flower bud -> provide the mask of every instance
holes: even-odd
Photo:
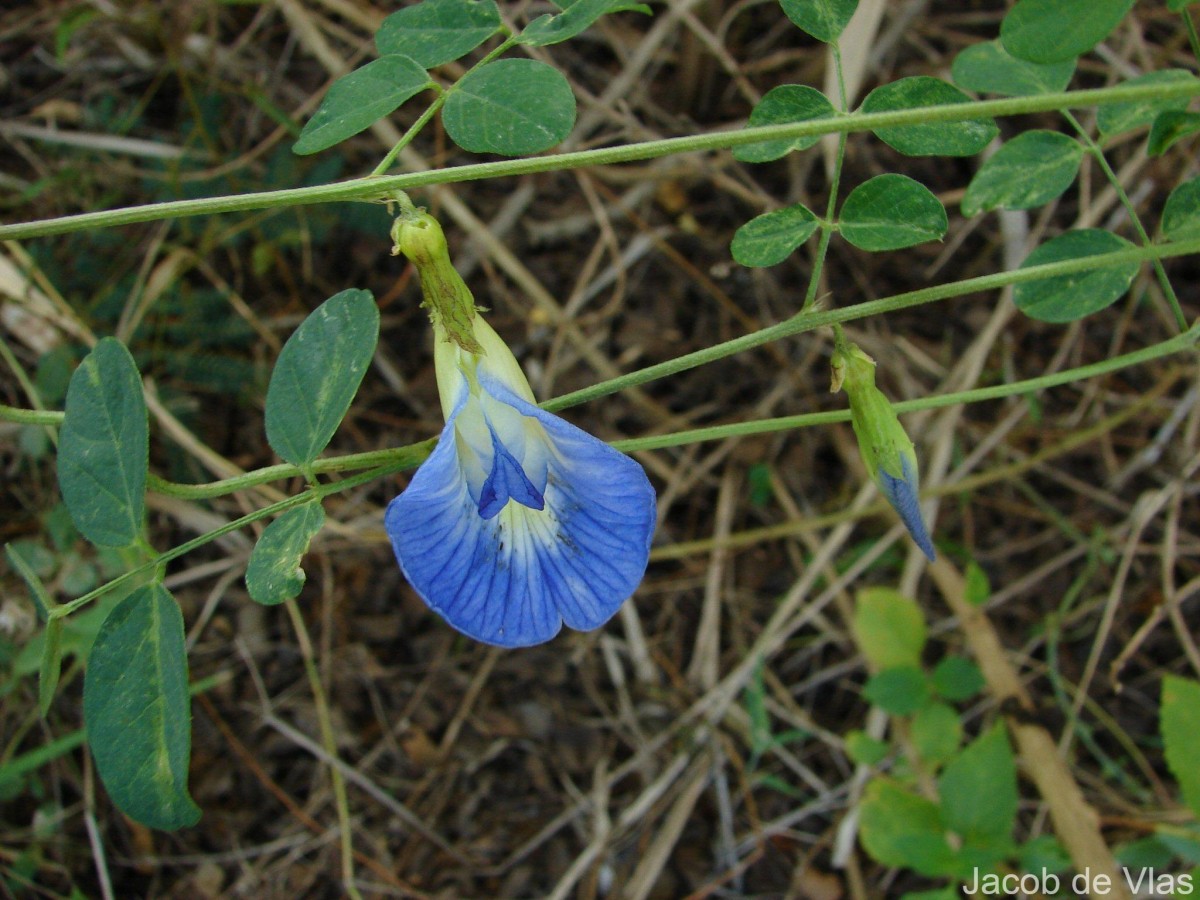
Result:
[[[914,447],[887,398],[875,385],[875,362],[856,345],[846,342],[840,335],[831,360],[832,374],[831,392],[844,388],[849,398],[852,426],[865,464],[874,481],[899,515],[916,543],[931,561],[935,558],[935,551],[919,509],[918,496],[919,484],[918,465]]]

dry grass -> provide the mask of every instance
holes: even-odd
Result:
[[[891,584],[922,601],[940,651],[967,647],[951,607],[955,571],[977,560],[995,587],[987,612],[1008,661],[1062,747],[1110,845],[1141,836],[1177,814],[1156,744],[1158,682],[1164,672],[1200,675],[1194,632],[1200,565],[1196,479],[1200,411],[1195,360],[1174,358],[1038,395],[907,417],[937,509],[934,530],[952,567],[935,580],[892,518],[876,511],[847,425],[704,444],[640,455],[661,495],[655,559],[633,602],[605,630],[504,653],[456,637],[403,583],[381,531],[381,510],[405,480],[354,490],[330,502],[301,603],[334,719],[349,795],[359,888],[366,897],[886,897],[927,883],[881,868],[856,847],[854,809],[866,776],[849,761],[841,737],[855,727],[883,736],[887,724],[859,695],[868,672],[847,627],[856,589]],[[260,5],[47,0],[0,14],[0,196],[6,222],[178,196],[257,189],[368,171],[400,132],[389,122],[317,160],[292,161],[277,110],[303,119],[329,80],[370,51],[369,34],[391,5],[360,0],[280,0]],[[200,219],[0,247],[0,288],[45,314],[3,324],[3,338],[30,372],[44,349],[124,327],[157,394],[151,464],[161,473],[200,481],[274,462],[262,434],[262,389],[277,347],[308,309],[345,286],[372,289],[385,314],[380,352],[333,451],[369,450],[424,439],[441,429],[427,335],[411,273],[387,252],[386,220],[373,208]],[[727,245],[738,224],[785,201],[823,208],[824,162],[816,150],[770,166],[746,167],[725,153],[442,189],[417,197],[443,219],[465,276],[545,398],[730,338],[794,314],[808,280],[805,252],[768,271],[734,266]],[[0,877],[26,871],[31,896],[283,898],[341,896],[338,823],[299,640],[284,612],[253,605],[240,582],[251,534],[181,559],[168,576],[188,622],[192,678],[221,678],[194,706],[191,788],[205,816],[194,829],[152,834],[116,813],[78,749],[42,767],[0,813]],[[544,54],[571,76],[581,103],[574,148],[738,125],[759,95],[780,82],[822,84],[826,57],[768,5],[674,1],[651,18],[623,14]],[[860,323],[849,335],[881,362],[881,384],[897,400],[1039,375],[1146,346],[1174,333],[1154,283],[1143,274],[1131,297],[1075,326],[1045,326],[1022,318],[1004,295],[980,295]],[[840,406],[827,392],[829,340],[820,334],[791,339],[567,412],[567,417],[607,439]],[[835,242],[821,289],[831,307],[1011,267],[1038,241],[1071,226],[1120,224],[1123,213],[1098,171],[1086,169],[1080,186],[1046,211],[952,220],[946,243],[872,256]],[[886,10],[861,62],[863,90],[907,74],[944,74],[962,46],[995,33],[1004,4],[901,2]],[[1163,6],[1144,4],[1081,71],[1076,85],[1097,85],[1146,69],[1195,65]],[[34,535],[57,500],[52,463],[18,454],[16,431],[0,425],[5,541]],[[32,677],[4,689],[0,761],[79,728],[81,673],[70,667],[48,720],[39,721]],[[907,159],[860,135],[847,152],[846,185],[892,170],[924,180],[953,210],[978,161]],[[1132,137],[1109,148],[1112,162],[1149,223],[1183,170],[1196,171],[1188,148],[1150,161]],[[162,549],[254,508],[257,495],[204,504],[155,501],[153,540]],[[753,761],[744,692],[759,672],[773,729],[804,734]],[[463,160],[434,128],[401,158],[408,169]],[[32,627],[15,573],[4,573],[4,612],[18,644]],[[1190,320],[1200,311],[1196,260],[1167,265]],[[1036,789],[1026,782],[1019,838],[1049,828]],[[999,715],[994,693],[964,714],[968,732]],[[0,402],[27,407],[31,400],[5,366]],[[56,27],[89,15],[56,53]],[[1002,127],[1056,127],[1048,115]]]

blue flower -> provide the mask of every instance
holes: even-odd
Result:
[[[386,511],[385,525],[401,569],[421,597],[454,628],[477,640],[504,647],[526,646],[551,640],[564,624],[578,630],[595,629],[609,620],[640,583],[647,565],[656,512],[655,493],[639,463],[562,419],[537,408],[528,383],[510,350],[479,315],[469,316],[470,340],[452,338],[435,315],[435,366],[446,423],[434,451]]]

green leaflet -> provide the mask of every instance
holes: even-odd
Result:
[[[148,464],[148,422],[141,380],[130,352],[115,338],[103,338],[73,373],[67,393],[65,415],[60,435],[58,463],[58,480],[63,499],[78,530],[91,542],[102,547],[129,547],[142,536],[145,486]]]
[[[878,669],[919,665],[926,640],[927,630],[923,614],[916,602],[893,589],[882,587],[873,587],[859,591],[856,598],[852,627],[857,644],[872,666]]]
[[[786,16],[798,27],[818,40],[827,43],[835,42],[850,20],[858,5],[858,0],[780,0],[780,4]]]
[[[652,12],[649,6],[628,0],[562,0],[558,4],[563,11],[557,14],[541,16],[529,23],[519,36],[520,43],[536,46],[545,46],[565,41],[578,35],[588,28],[604,15],[621,11],[635,11],[647,14]]]
[[[1041,64],[1061,62],[1088,52],[1111,32],[1132,7],[1134,0],[1020,0],[1007,14],[1001,23],[1001,39],[1006,50],[1014,56]]]
[[[160,583],[142,587],[120,602],[106,618],[91,650],[84,685],[84,715],[89,743],[101,778],[113,802],[130,817],[150,827],[171,830],[195,824],[201,814],[187,792],[191,720],[183,621],[176,601]]]
[[[980,152],[1000,131],[991,118],[958,122],[938,122],[873,129],[874,134],[897,151],[910,156],[940,155],[945,156],[969,156]],[[864,99],[861,109],[865,113],[883,112],[949,104],[972,103],[971,99],[964,93],[948,83],[929,76],[917,76],[900,79],[876,88]]]
[[[781,85],[767,92],[751,112],[747,125],[751,127],[799,122],[831,117],[838,114],[824,94],[813,88],[801,85]],[[781,158],[791,151],[808,149],[820,141],[819,135],[759,142],[734,148],[732,153],[736,159],[745,162],[761,163]]]
[[[815,215],[800,203],[791,206],[769,212],[756,217],[740,227],[735,233],[731,246],[731,252],[735,260],[744,266],[763,267],[774,265],[783,261],[813,233],[819,225]]]
[[[279,604],[298,595],[307,579],[300,563],[312,540],[324,525],[325,517],[321,503],[312,502],[289,510],[267,526],[252,552],[246,574],[246,586],[253,600],[264,605]]]
[[[1028,209],[1042,205],[1058,197],[1069,188],[1077,176],[1084,152],[1079,142],[1061,133],[1042,130],[1032,130],[1020,134],[1004,144],[983,165],[973,178],[963,199],[961,208],[964,215],[971,216],[995,209]]]
[[[575,122],[576,104],[570,84],[560,72],[545,63],[527,59],[503,59],[487,64],[461,80],[448,96],[442,114],[447,133],[457,145],[468,151],[517,156],[539,153],[556,145],[568,135]]]
[[[1019,284],[1014,288],[1014,302],[1025,314],[1040,321],[1059,323],[1070,322],[1106,308],[1126,292],[1140,266],[1135,262],[1101,267],[1080,273],[1052,277]],[[1022,264],[1022,268],[1107,253],[1132,248],[1132,244],[1116,235],[1100,229],[1082,229],[1067,232],[1036,248]]]
[[[869,251],[895,250],[942,238],[948,229],[947,214],[940,201],[923,185],[907,176],[890,173],[877,176],[856,187],[845,200],[840,214],[839,227],[845,239],[858,248]]]
[[[1153,99],[1124,103],[1102,105],[1097,109],[1096,118],[1097,128],[1102,136],[1108,137],[1151,124],[1160,113],[1170,110],[1185,110],[1189,103],[1189,97],[1160,99]],[[1123,86],[1154,84],[1173,84],[1196,80],[1195,76],[1186,70],[1166,69],[1147,73],[1122,82]]]
[[[1166,201],[1162,216],[1161,229],[1165,237],[1169,240],[1177,241],[1191,238],[1200,237],[1200,176],[1185,182],[1174,189]]]
[[[958,54],[952,65],[952,79],[962,88],[980,93],[989,93],[1016,97],[1058,92],[1066,89],[1074,74],[1076,63],[1075,57],[1053,64],[1039,64],[1015,57],[1008,53],[997,40],[970,45]]]
[[[1001,857],[1010,842],[1018,803],[1015,764],[1003,723],[998,722],[945,766],[938,783],[943,819],[947,828],[959,835],[971,849],[991,848]]]
[[[310,154],[329,148],[364,130],[394,111],[403,103],[433,84],[426,70],[408,57],[400,55],[387,55],[364,65],[334,82],[315,113],[305,125],[293,148],[294,153],[302,155]]]
[[[388,15],[375,34],[375,42],[381,57],[394,54],[407,57],[421,67],[428,69],[460,58],[498,32],[503,26],[495,0],[425,0]]]
[[[306,318],[287,341],[277,361],[268,386],[265,408],[265,425],[268,442],[278,455],[288,462],[301,467],[313,462],[327,445],[348,410],[373,355],[379,332],[379,314],[370,291],[349,289],[332,296]]]
[[[1200,732],[1200,682],[1169,675],[1163,679],[1161,706],[1161,730],[1168,767],[1180,785],[1184,801],[1196,815],[1200,817],[1200,743],[1195,739]]]

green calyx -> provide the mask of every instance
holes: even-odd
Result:
[[[475,336],[473,322],[476,312],[473,295],[451,263],[445,236],[437,220],[423,210],[402,201],[400,213],[392,224],[393,255],[404,254],[417,269],[424,298],[422,305],[427,309],[436,331],[444,332],[447,339],[471,354],[480,355],[484,351]]]
[[[914,446],[901,425],[895,412],[887,398],[875,385],[875,361],[855,344],[847,342],[839,332],[831,360],[832,374],[831,392],[846,389],[851,409],[851,423],[865,463],[873,479],[879,481],[881,473],[885,472],[896,479],[904,479],[903,456],[908,457],[911,472],[915,474],[917,465]]]

